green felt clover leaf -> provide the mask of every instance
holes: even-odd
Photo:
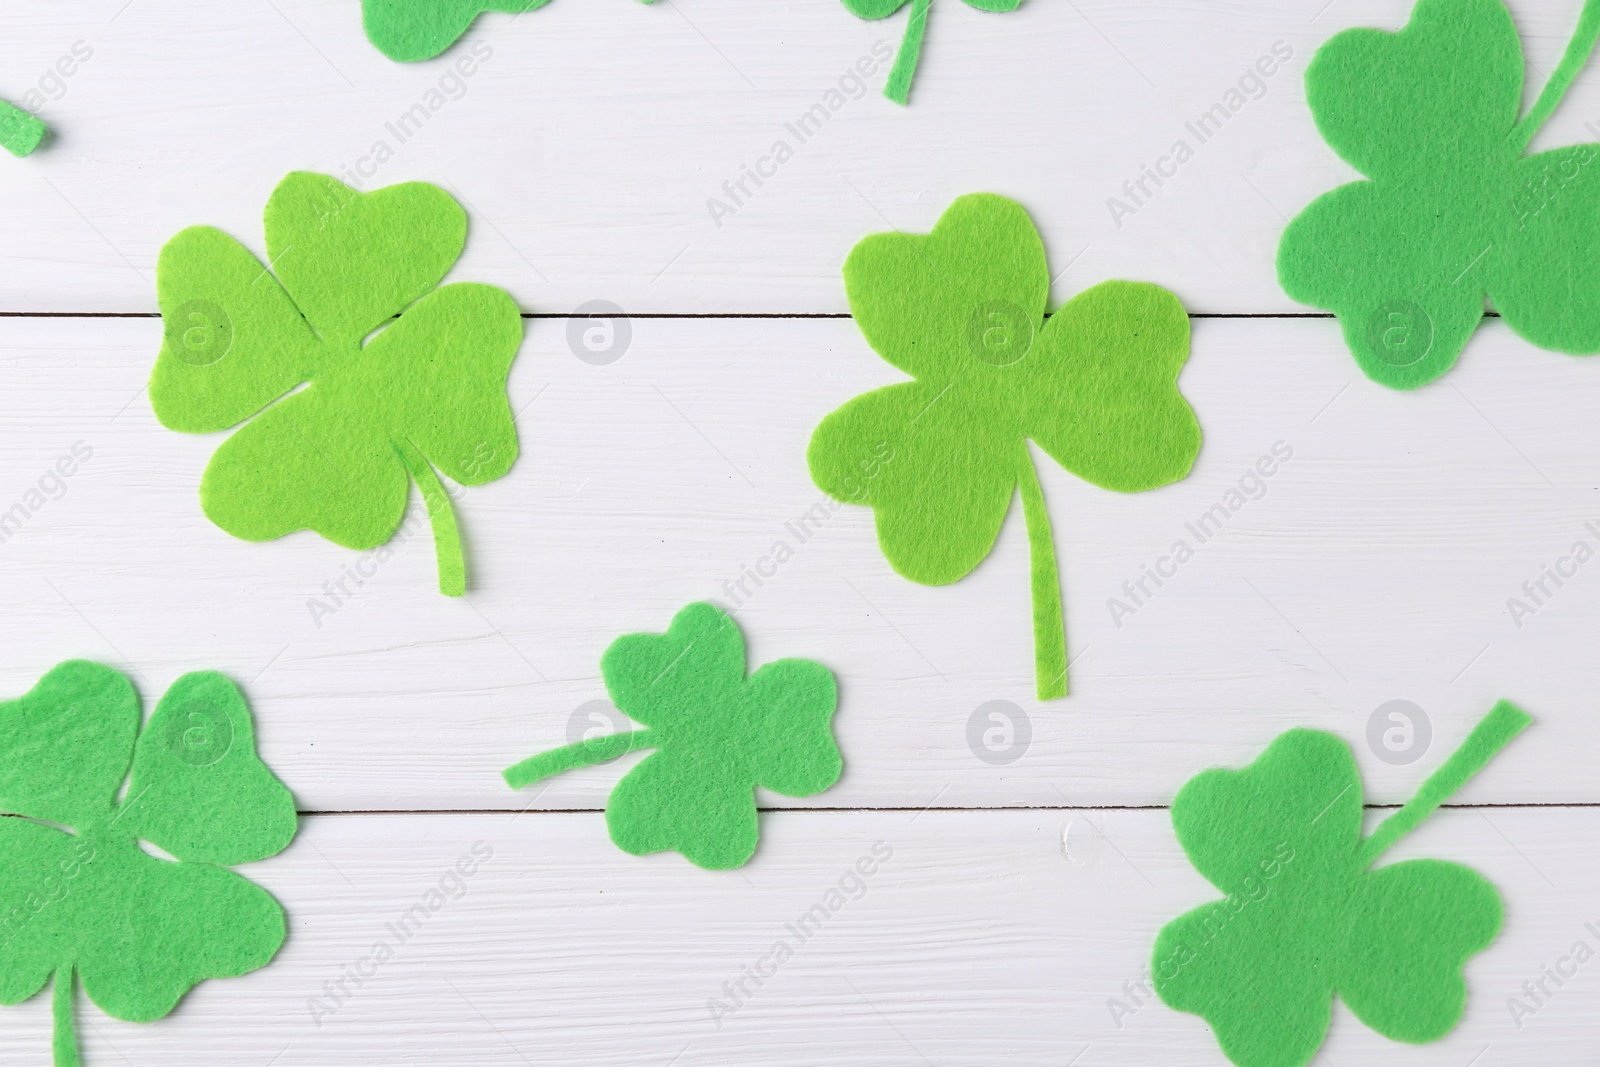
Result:
[[[1600,0],[1588,0],[1567,53],[1531,111],[1519,120],[1525,63],[1515,26],[1502,0],[1418,0],[1409,24],[1397,34],[1359,28],[1338,34],[1318,51],[1306,74],[1307,97],[1322,135],[1336,152],[1370,179],[1347,184],[1316,200],[1286,228],[1278,253],[1279,280],[1289,297],[1337,314],[1348,345],[1367,376],[1394,389],[1414,389],[1448,372],[1478,327],[1488,300],[1516,333],[1539,347],[1574,355],[1600,353],[1600,146],[1584,145],[1525,155],[1530,140],[1559,103],[1600,38]]]
[[[844,273],[852,314],[878,354],[917,380],[863,394],[828,416],[815,431],[807,456],[814,482],[834,499],[873,507],[881,549],[897,573],[923,584],[944,585],[966,576],[990,553],[1019,485],[1031,548],[1037,688],[1041,700],[1067,695],[1067,662],[1060,590],[1049,518],[1027,441],[1032,440],[1060,465],[1097,486],[1129,494],[1166,485],[1187,476],[1201,447],[1200,425],[1175,383],[1189,353],[1189,321],[1176,296],[1155,285],[1119,281],[1097,284],[1045,318],[1051,279],[1041,239],[1023,207],[1003,197],[980,193],[959,198],[940,218],[931,235],[879,234],[860,241],[846,261]]]
[[[839,778],[843,763],[830,726],[837,702],[836,682],[830,670],[811,660],[783,658],[746,675],[746,647],[736,622],[714,605],[698,602],[677,613],[665,634],[636,634],[618,638],[602,656],[602,673],[613,704],[646,729],[591,739],[532,757],[504,771],[506,782],[516,790],[565,770],[602,763],[634,750],[655,749],[619,782],[607,802],[606,819],[613,843],[633,856],[673,850],[705,869],[741,867],[753,855],[760,837],[754,791],[757,785],[791,797],[810,796],[830,788]]]
[[[1522,711],[1502,700],[1407,804],[1362,838],[1363,791],[1349,747],[1331,734],[1297,728],[1280,736],[1245,770],[1208,770],[1186,784],[1172,803],[1173,826],[1189,860],[1226,897],[1182,915],[1163,928],[1154,947],[1152,970],[1156,992],[1169,1007],[1205,1018],[1224,1052],[1238,1067],[1300,1067],[1315,1058],[1330,1022],[1335,995],[1368,1026],[1394,1040],[1420,1044],[1444,1037],[1463,1016],[1466,998],[1464,963],[1491,943],[1502,925],[1499,893],[1475,871],[1447,861],[1414,860],[1372,868],[1379,856],[1432,813],[1532,720]]]
[[[845,8],[858,17],[869,20],[882,19],[894,14],[909,2],[913,5],[907,27],[884,90],[885,97],[901,105],[907,104],[921,49],[932,0],[842,0]],[[1023,0],[962,0],[969,6],[982,11],[1002,13],[1016,10]]]
[[[80,979],[91,1000],[115,1018],[151,1022],[170,1013],[184,993],[204,979],[240,976],[269,963],[286,938],[284,911],[270,894],[226,867],[265,859],[285,849],[298,828],[293,797],[256,754],[253,720],[240,691],[225,677],[210,671],[184,675],[166,692],[143,728],[140,700],[126,677],[109,667],[70,660],[52,669],[27,695],[0,705],[0,935],[0,1004],[20,1004],[54,978],[55,1067],[79,1064],[73,1014],[75,979]],[[176,858],[160,860],[140,847],[141,839]]]
[[[0,99],[0,145],[13,155],[19,157],[26,157],[38,148],[48,131],[44,123],[27,111]]]
[[[411,480],[417,483],[433,526],[442,592],[459,597],[466,590],[465,567],[453,506],[433,467],[462,484],[479,486],[507,473],[519,450],[505,383],[523,336],[520,312],[506,291],[477,283],[438,284],[463,250],[467,217],[455,200],[433,184],[405,183],[362,194],[327,176],[297,171],[281,181],[267,205],[264,224],[271,271],[242,245],[217,229],[198,225],[180,232],[161,250],[157,285],[166,331],[148,391],[162,425],[183,432],[210,433],[246,423],[218,448],[201,479],[202,509],[222,530],[249,541],[265,541],[306,529],[348,548],[371,549],[391,539],[404,517]]]
[[[516,15],[536,10],[547,4],[550,0],[362,0],[363,24],[369,40],[387,57],[402,62],[427,60],[438,56],[461,38],[479,15],[490,11]]]

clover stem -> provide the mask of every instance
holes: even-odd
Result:
[[[1018,475],[1029,542],[1037,695],[1040,700],[1062,699],[1068,693],[1068,665],[1060,585],[1050,520],[1040,483],[1030,454],[1025,443]]]
[[[465,562],[456,517],[447,492],[429,462],[408,440],[394,440],[393,446],[417,484],[429,515],[435,543],[440,593],[449,596],[463,596],[465,591]]]
[[[32,114],[0,99],[0,146],[15,156],[24,157],[32,153],[41,143],[47,132],[46,126]]]
[[[1554,112],[1575,79],[1585,65],[1600,39],[1600,0],[1586,0],[1577,28],[1562,59],[1529,113],[1514,128],[1511,135],[1512,143],[1518,153],[1522,152],[1545,122]]]
[[[607,762],[633,751],[655,747],[655,742],[647,729],[627,733],[615,734],[592,738],[557,749],[537,754],[504,770],[503,777],[512,789],[520,789],[540,780],[566,771]]]
[[[53,1024],[52,1047],[54,1067],[80,1067],[74,1019],[75,963],[68,962],[57,969],[54,976],[53,1003]]]
[[[932,0],[914,0],[907,28],[884,90],[884,96],[902,106],[907,104],[911,85],[918,62],[927,20]]]
[[[1458,791],[1506,745],[1532,721],[1530,716],[1509,702],[1501,700],[1442,765],[1426,780],[1412,799],[1382,822],[1362,844],[1358,853],[1363,869],[1424,820],[1447,799]]]

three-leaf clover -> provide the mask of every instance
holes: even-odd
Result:
[[[442,593],[459,596],[465,589],[465,567],[454,510],[434,466],[462,485],[480,485],[504,476],[517,456],[517,439],[505,383],[523,335],[520,312],[506,291],[470,282],[436,287],[464,249],[467,216],[453,198],[433,184],[407,183],[362,194],[327,176],[296,171],[279,183],[264,212],[270,272],[242,244],[213,227],[190,227],[167,242],[158,261],[158,290],[166,336],[148,388],[155,413],[166,428],[193,433],[214,433],[245,422],[214,454],[201,481],[202,509],[222,530],[248,541],[266,541],[307,528],[346,548],[371,549],[389,540],[399,526],[415,479],[432,522]]]
[[[912,8],[907,27],[884,90],[884,96],[903,106],[907,103],[919,56],[932,0],[910,0]],[[844,6],[853,14],[863,19],[874,20],[885,18],[900,10],[909,0],[844,0]],[[1010,12],[1019,7],[1023,0],[963,0],[967,4],[976,9],[989,12]]]
[[[607,801],[606,820],[613,843],[634,856],[674,849],[702,868],[721,869],[740,867],[753,855],[760,837],[754,789],[761,786],[787,796],[804,797],[825,791],[839,779],[843,762],[830,728],[837,701],[835,676],[818,662],[801,659],[774,660],[747,676],[745,644],[736,622],[713,604],[697,602],[678,612],[665,634],[634,634],[618,638],[605,652],[600,663],[607,691],[616,707],[646,729],[594,738],[528,758],[503,772],[506,781],[515,790],[569,769],[600,764],[634,750],[655,749],[620,781]]]
[[[1525,64],[1515,26],[1502,0],[1418,0],[1410,23],[1397,34],[1361,28],[1340,33],[1318,51],[1306,74],[1307,97],[1322,135],[1338,154],[1368,177],[1320,197],[1292,222],[1281,239],[1278,260],[1279,280],[1289,297],[1336,313],[1348,345],[1367,376],[1394,389],[1413,389],[1441,376],[1452,366],[1484,317],[1486,297],[1515,333],[1541,347],[1573,355],[1600,351],[1600,145],[1572,146],[1527,157],[1524,151],[1578,74],[1600,36],[1600,0],[1587,0],[1577,33],[1537,102],[1519,122]]]
[[[431,59],[443,53],[463,35],[480,14],[492,11],[517,15],[535,10],[547,4],[550,0],[362,0],[363,22],[368,39],[385,55],[394,60],[407,62]]]
[[[204,979],[240,976],[269,963],[286,938],[285,914],[272,895],[226,867],[268,858],[285,848],[298,828],[293,798],[256,754],[252,717],[239,690],[215,671],[185,674],[170,687],[143,728],[141,703],[128,679],[110,667],[71,660],[52,669],[27,695],[0,705],[0,834],[0,1004],[20,1004],[54,978],[54,1061],[57,1067],[75,1067],[78,1061],[73,1014],[75,978],[106,1013],[128,1021],[153,1021],[169,1014],[186,991]],[[141,848],[141,840],[162,849],[177,861],[158,859]]]
[[[917,379],[866,393],[831,414],[816,429],[807,455],[814,483],[837,500],[873,507],[881,549],[897,573],[926,585],[945,585],[965,577],[990,553],[1019,485],[1031,549],[1037,691],[1041,700],[1067,695],[1067,660],[1060,591],[1050,521],[1028,443],[1030,439],[1063,467],[1097,486],[1122,492],[1150,490],[1186,477],[1201,447],[1201,429],[1175,383],[1189,349],[1189,319],[1174,295],[1155,285],[1119,281],[1097,284],[1045,318],[1051,280],[1042,241],[1023,207],[1003,197],[979,193],[957,199],[929,235],[878,234],[858,243],[843,271],[853,316],[871,345],[884,359]]]
[[[1154,948],[1152,971],[1157,994],[1171,1008],[1200,1015],[1210,1024],[1224,1053],[1239,1067],[1298,1067],[1311,1062],[1324,1038],[1336,994],[1368,1026],[1394,1040],[1417,1043],[1441,1039],[1465,1012],[1464,962],[1490,944],[1501,926],[1502,904],[1495,888],[1470,868],[1429,858],[1371,868],[1378,857],[1454,794],[1531,720],[1525,713],[1502,700],[1406,805],[1362,838],[1363,796],[1359,774],[1347,745],[1331,734],[1297,728],[1280,736],[1245,770],[1208,770],[1186,784],[1172,804],[1172,817],[1178,839],[1195,868],[1228,897],[1183,914],[1163,928]]]

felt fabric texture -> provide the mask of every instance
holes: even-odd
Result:
[[[362,14],[365,31],[370,41],[387,57],[404,63],[431,59],[443,53],[463,35],[480,14],[487,12],[519,14],[535,10],[545,5],[550,0],[362,0]]]
[[[741,867],[756,851],[760,833],[754,791],[758,785],[793,798],[814,795],[832,787],[842,772],[842,759],[830,727],[838,695],[833,674],[816,661],[783,658],[746,675],[746,645],[735,621],[711,603],[696,603],[677,613],[665,634],[634,634],[619,638],[605,651],[600,664],[608,693],[615,706],[646,729],[588,740],[534,756],[504,771],[506,782],[516,789],[569,769],[599,764],[636,749],[654,749],[614,788],[605,811],[612,842],[635,856],[673,850],[704,869]]]
[[[921,584],[947,585],[969,574],[990,553],[1019,484],[1029,531],[1036,644],[1036,687],[1041,700],[1066,696],[1067,680],[1064,626],[1049,519],[1028,444],[1030,440],[1064,468],[1102,488],[1131,493],[1167,485],[1188,475],[1200,448],[1201,428],[1176,384],[1189,350],[1189,318],[1173,294],[1153,284],[1105,282],[1075,296],[1046,320],[1051,278],[1042,241],[1023,207],[999,195],[962,196],[939,219],[931,235],[879,234],[860,241],[846,261],[844,275],[852,313],[869,343],[884,359],[916,379],[863,394],[824,418],[809,443],[808,462],[814,482],[836,500],[873,507],[881,549],[896,572]]]
[[[1349,747],[1332,734],[1296,728],[1280,736],[1248,768],[1204,771],[1184,786],[1172,804],[1176,835],[1196,870],[1228,896],[1174,919],[1160,933],[1153,952],[1152,973],[1157,994],[1171,1008],[1200,1015],[1210,1024],[1225,1055],[1240,1067],[1300,1067],[1311,1062],[1322,1044],[1336,995],[1369,1027],[1394,1040],[1420,1044],[1444,1037],[1462,1017],[1466,1004],[1465,961],[1494,941],[1502,922],[1500,894],[1474,870],[1431,858],[1371,868],[1377,857],[1458,789],[1532,720],[1522,711],[1502,700],[1409,803],[1362,840],[1363,792]]]
[[[427,60],[440,55],[460,39],[481,13],[496,12],[516,15],[536,10],[550,0],[362,0],[363,25],[369,39],[386,57],[403,62]]]
[[[0,99],[0,145],[13,155],[20,158],[28,156],[39,147],[47,132],[45,124],[30,113]]]
[[[464,249],[466,214],[443,189],[412,182],[362,194],[327,176],[296,172],[279,183],[264,214],[270,270],[234,239],[209,226],[180,231],[161,251],[157,283],[166,336],[150,382],[151,404],[164,427],[206,434],[245,424],[218,447],[201,480],[201,506],[212,521],[233,536],[258,542],[309,529],[349,549],[372,549],[389,540],[403,520],[411,481],[416,480],[433,523],[442,593],[459,596],[466,590],[465,566],[453,506],[434,469],[467,486],[491,482],[508,472],[519,450],[505,383],[524,334],[519,310],[506,291],[474,283],[438,284]]]
[[[298,819],[290,792],[257,758],[251,716],[233,683],[212,671],[184,675],[171,687],[144,728],[139,698],[126,678],[110,667],[70,660],[52,669],[27,695],[0,705],[0,812],[22,818],[0,818],[0,1004],[19,1004],[55,981],[55,1064],[70,1067],[78,1062],[72,1014],[76,977],[93,1002],[115,1018],[147,1022],[166,1016],[189,989],[203,979],[240,976],[270,962],[287,934],[283,909],[266,891],[221,865],[257,861],[283,850],[295,833]],[[155,858],[140,847],[139,838],[165,849],[177,862]],[[121,802],[117,799],[131,767],[132,776]]]
[[[1600,145],[1569,146],[1530,156],[1525,148],[1568,89],[1600,38],[1600,0],[1588,0],[1564,59],[1527,116],[1519,120],[1525,63],[1515,26],[1502,0],[1419,0],[1407,26],[1396,34],[1363,28],[1340,33],[1320,48],[1306,72],[1307,98],[1323,137],[1342,158],[1368,177],[1323,195],[1290,223],[1279,246],[1278,271],[1283,288],[1294,300],[1336,313],[1351,351],[1367,376],[1391,388],[1412,390],[1449,371],[1483,319],[1486,298],[1516,333],[1538,347],[1569,354],[1600,353]]]
[[[910,0],[912,7],[906,30],[884,90],[884,96],[898,104],[907,105],[933,0]],[[845,8],[858,17],[873,20],[889,17],[904,6],[909,0],[843,0]],[[1017,9],[1023,0],[963,0],[969,7],[988,12],[1009,12]]]

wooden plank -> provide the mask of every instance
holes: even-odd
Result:
[[[153,270],[161,244],[186,225],[214,223],[260,250],[262,208],[274,184],[291,169],[371,171],[370,186],[417,179],[447,183],[473,207],[474,231],[457,276],[507,286],[529,311],[564,312],[598,298],[641,312],[843,312],[839,263],[861,235],[893,228],[924,232],[955,196],[986,189],[1019,198],[1035,216],[1051,252],[1058,300],[1110,276],[1162,282],[1198,312],[1299,312],[1276,286],[1272,256],[1286,217],[1353,174],[1321,142],[1304,101],[1301,76],[1317,45],[1347,25],[1401,26],[1411,0],[1270,0],[1029,3],[1004,16],[942,3],[931,22],[913,107],[897,108],[877,94],[886,73],[875,57],[897,48],[905,16],[863,23],[832,0],[751,5],[738,0],[561,2],[522,17],[486,17],[470,36],[492,53],[468,80],[451,73],[472,46],[425,65],[392,64],[364,40],[354,0],[294,0],[222,5],[207,0],[55,0],[0,12],[0,95],[48,89],[43,115],[59,132],[49,150],[0,168],[0,194],[7,206],[7,255],[0,263],[0,310],[154,310]],[[1536,80],[1553,67],[1575,23],[1581,0],[1512,3]],[[1582,78],[1538,145],[1595,139],[1584,127],[1600,118],[1600,75]],[[843,97],[825,125],[803,141],[787,129],[863,60],[878,67],[861,99]],[[1195,154],[1159,189],[1147,181],[1135,215],[1114,220],[1109,202],[1184,140]],[[1204,143],[1187,129],[1242,81],[1251,97]],[[708,202],[757,164],[774,175],[715,220]],[[397,119],[441,88],[421,130],[397,137]],[[1276,47],[1293,55],[1257,88],[1251,70]],[[94,53],[65,80],[51,74],[78,41]],[[779,140],[790,142],[794,158],[762,164]]]
[[[671,855],[634,859],[611,847],[597,814],[312,817],[286,855],[245,870],[286,904],[294,931],[276,963],[252,976],[203,985],[167,1020],[148,1025],[118,1022],[85,1005],[86,1062],[144,1064],[580,1063],[602,1067],[645,1064],[1039,1065],[1220,1065],[1224,1062],[1203,1022],[1152,1002],[1135,1007],[1124,984],[1141,980],[1157,930],[1182,912],[1221,895],[1188,866],[1162,812],[936,812],[781,813],[767,817],[763,852],[742,872],[706,873]],[[1506,1002],[1583,940],[1595,950],[1592,850],[1572,847],[1600,832],[1594,809],[1443,810],[1391,853],[1392,858],[1443,857],[1473,866],[1498,886],[1507,904],[1501,939],[1467,964],[1468,1014],[1445,1041],[1421,1047],[1392,1043],[1367,1030],[1340,1004],[1322,1057],[1328,1062],[1413,1067],[1584,1062],[1600,1002],[1600,982],[1590,962],[1517,1027]],[[48,1039],[48,998],[4,1010],[0,1055],[6,1062],[43,1063]],[[794,953],[735,1010],[714,1020],[709,1002],[752,967],[773,971],[780,940]],[[440,886],[442,905],[424,918],[413,912],[403,943],[390,930]],[[816,904],[837,909],[806,926],[804,944],[790,928]],[[454,873],[476,846],[493,854],[468,878]],[[359,988],[344,976],[355,966],[370,975]]]
[[[616,635],[664,626],[677,607],[711,597],[739,610],[756,663],[794,654],[823,660],[844,680],[837,726],[849,770],[839,788],[799,805],[904,807],[1162,803],[1198,768],[1246,763],[1278,731],[1298,724],[1335,730],[1355,744],[1375,797],[1400,801],[1500,696],[1517,699],[1539,719],[1464,795],[1476,802],[1594,802],[1599,667],[1592,651],[1600,578],[1586,564],[1518,628],[1506,604],[1581,539],[1593,548],[1600,430],[1586,397],[1592,366],[1532,351],[1498,325],[1489,325],[1445,384],[1396,395],[1361,378],[1329,320],[1199,321],[1182,386],[1200,413],[1208,438],[1193,476],[1165,490],[1129,497],[1098,491],[1039,457],[1062,560],[1075,695],[1059,705],[1034,702],[1025,533],[1013,512],[993,556],[972,577],[945,589],[916,586],[888,570],[865,509],[841,508],[801,541],[789,526],[822,502],[802,459],[811,428],[848,397],[895,378],[846,320],[636,320],[627,354],[605,367],[573,357],[564,320],[534,320],[510,381],[524,455],[509,477],[460,497],[474,587],[464,602],[439,596],[430,537],[419,533],[381,566],[308,534],[259,545],[228,538],[199,512],[197,480],[218,440],[161,429],[141,392],[161,334],[156,320],[0,319],[0,514],[21,501],[79,440],[95,455],[5,543],[1,581],[12,616],[0,693],[21,693],[55,661],[83,655],[134,668],[152,696],[189,669],[218,668],[243,682],[257,707],[266,754],[310,810],[512,808],[528,801],[499,782],[502,767],[591,725],[584,705],[603,696],[597,657]],[[1382,763],[1363,740],[1374,709],[1395,698],[1416,702],[1431,720],[1432,750],[1408,767]],[[994,765],[968,747],[973,714],[993,700],[1011,701],[1030,719],[1031,743],[1017,763]],[[1203,545],[1188,528],[1228,495],[1279,441],[1294,455]],[[537,798],[540,806],[599,808],[620,767],[565,775]],[[1195,555],[1129,617],[1107,607],[1183,538]],[[732,585],[757,564],[777,572],[760,587]],[[377,572],[357,588],[347,577],[356,564]],[[344,580],[350,597],[329,597],[323,586]],[[780,540],[794,555],[774,569]]]

